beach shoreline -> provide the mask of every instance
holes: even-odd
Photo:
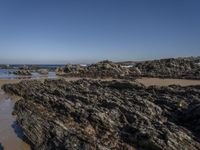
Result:
[[[159,86],[165,86],[174,85],[187,86],[200,85],[200,80],[184,79],[180,79],[162,78],[157,78],[141,77],[143,78],[139,78],[135,79],[135,81],[145,85],[146,86],[154,86],[152,85]],[[0,79],[0,87],[5,84],[10,84],[19,83],[20,81],[27,80],[38,80],[42,81],[49,78],[39,78],[37,79]],[[65,79],[67,81],[75,81],[84,78],[73,77],[59,77],[54,79]],[[109,78],[101,79],[99,78],[95,79],[89,78],[85,78],[84,79],[101,80],[105,81],[118,80],[124,80],[122,79],[115,79]]]

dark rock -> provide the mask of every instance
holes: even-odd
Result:
[[[61,68],[57,69],[58,75],[63,75],[71,77],[80,77],[97,78],[127,78],[129,71],[127,68],[121,66],[121,65],[114,63],[110,61],[103,61],[101,62],[84,67],[83,67],[79,65],[67,65],[63,68]]]
[[[187,58],[178,58],[176,59],[172,58],[168,59],[164,59],[149,61],[140,62],[136,63],[136,65],[130,68],[131,72],[137,68],[141,71],[139,72],[141,73],[137,74],[138,76],[151,77],[170,78],[176,78],[195,79],[200,79],[200,64],[199,66],[200,61],[200,57],[189,57]]]
[[[18,75],[28,76],[32,75],[31,72],[32,71],[26,70],[22,70],[21,69],[14,71],[13,74]]]
[[[36,81],[23,81],[17,84],[7,84],[2,87],[7,92],[15,94],[23,98],[15,104],[14,112],[17,116],[17,120],[23,129],[26,136],[33,144],[35,149],[45,150],[64,149],[73,149],[77,150],[88,149],[101,149],[105,150],[109,149],[128,150],[138,149],[147,150],[184,150],[188,149],[195,150],[200,150],[200,130],[199,126],[200,110],[200,86],[182,87],[174,85],[167,87],[155,87],[157,86],[146,87],[135,82],[121,81],[111,81],[81,80],[68,82],[62,79],[58,80],[45,80],[44,82]]]
[[[84,67],[79,65],[66,65],[65,67],[57,69],[57,74],[60,75],[70,77],[78,77],[99,78],[130,79],[132,79],[140,77],[146,77],[167,78],[171,78],[192,79],[200,79],[200,57],[188,57],[186,58],[174,58],[155,60],[151,61],[133,62],[120,63],[120,62],[116,63],[109,61],[104,61]],[[130,65],[127,64],[129,63]]]

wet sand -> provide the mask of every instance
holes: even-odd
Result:
[[[12,83],[17,83],[21,81],[20,79],[0,79],[0,88],[3,84]]]
[[[1,90],[0,91],[0,150],[2,149],[7,150],[30,150],[30,146],[23,141],[24,138],[25,140],[25,137],[22,131],[22,130],[15,121],[16,118],[12,115],[13,107],[16,100],[12,99],[11,96],[10,96],[6,94]]]
[[[136,79],[136,81],[141,83],[145,85],[146,86],[156,85],[159,86],[166,86],[175,84],[176,85],[185,86],[196,85],[200,85],[200,80],[194,80],[178,79],[168,79],[152,78],[142,78],[140,79]]]

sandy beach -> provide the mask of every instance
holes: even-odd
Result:
[[[138,78],[140,79],[136,79],[136,81],[145,85],[146,86],[156,85],[159,86],[166,86],[175,84],[176,85],[185,86],[196,85],[200,85],[200,80],[195,80],[179,79],[169,79],[153,78]],[[39,79],[0,79],[0,87],[4,84],[13,83],[17,83],[23,80],[43,80],[46,78],[41,78]],[[74,78],[68,77],[70,78],[63,78],[67,81],[73,81],[81,79],[82,78],[78,78],[72,77]],[[109,78],[107,79],[101,79],[107,81],[114,80],[114,79]],[[100,80],[98,79],[93,79],[96,80]],[[89,77],[88,79],[90,79]]]
[[[146,86],[156,85],[159,86],[166,86],[175,84],[176,85],[185,86],[196,85],[200,85],[200,80],[194,80],[178,79],[169,79],[153,78],[143,78],[135,80],[145,85]]]
[[[16,101],[16,99],[15,97],[5,93],[1,90],[0,91],[0,131],[0,140],[2,148],[0,146],[0,150],[4,149],[8,149],[23,150],[30,150],[30,146],[23,141],[22,139],[24,135],[20,127],[16,124],[16,120],[15,116],[12,115],[13,108]],[[16,83],[20,81],[21,80],[0,80],[0,86],[1,86],[6,83]]]

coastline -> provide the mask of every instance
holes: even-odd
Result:
[[[200,85],[200,80],[184,79],[180,79],[162,78],[157,78],[141,77],[143,78],[138,78],[134,81],[144,84],[146,86],[154,86],[152,85],[159,86],[165,86],[174,85],[187,86]],[[49,78],[41,77],[43,78],[29,79],[0,79],[0,87],[5,84],[19,83],[20,81],[27,80],[39,80],[41,81]],[[83,78],[75,77],[59,77],[54,79],[65,79],[67,81],[75,81]],[[100,80],[105,81],[120,80],[124,80],[122,79],[116,79],[108,78],[102,79],[98,78],[96,79],[88,78],[84,78],[84,79]]]
[[[184,79],[171,79],[165,78],[167,79],[159,78],[152,78],[145,77],[137,79],[136,80],[136,81],[145,85],[146,86],[154,86],[152,85],[159,86],[165,86],[174,85],[187,86],[200,85],[200,80],[196,80]]]
[[[6,139],[1,139],[1,144],[7,149],[14,148],[14,147],[10,147],[14,145],[9,143],[15,143],[15,148],[17,150],[19,149],[28,150],[30,149],[29,145],[23,141],[24,140],[20,138],[18,134],[22,134],[23,133],[20,128],[16,123],[16,117],[12,115],[13,109],[14,104],[15,106],[16,99],[12,95],[6,94],[1,89],[0,98],[0,103],[2,107],[0,107],[1,112],[0,119],[0,120],[4,120],[4,124],[1,125],[0,130],[0,131],[4,131],[5,135],[9,135],[10,137]],[[141,83],[147,87],[154,85],[157,86],[163,86],[174,85],[174,84],[182,86],[187,86],[200,85],[200,80],[196,80],[178,79],[171,79],[151,78],[139,78],[135,80],[136,82]],[[0,79],[0,87],[5,84],[14,84],[26,80],[26,81],[35,80],[43,81],[49,78],[40,78],[36,79]],[[67,77],[69,78],[59,77],[55,79],[64,79],[67,81],[76,81],[83,78]],[[117,80],[115,79],[109,78],[104,79],[100,79],[91,79],[94,80],[108,81]],[[122,81],[122,79],[117,79],[119,81]],[[92,78],[84,78],[86,79],[90,79]],[[130,81],[133,82],[135,81]]]
[[[0,142],[2,149],[0,146],[0,150],[9,149],[22,150],[29,150],[31,149],[29,145],[23,140],[25,140],[25,136],[24,135],[21,127],[17,124],[16,120],[16,116],[13,116],[12,114],[14,106],[19,97],[5,93],[1,88],[0,90],[0,123],[1,121],[0,128],[0,135],[1,133]],[[18,80],[0,80],[0,86],[7,83],[17,83],[20,81]]]
[[[114,142],[115,149],[132,147],[133,148],[142,147],[148,148],[152,145],[158,149],[170,146],[166,143],[166,139],[160,138],[166,135],[166,130],[169,135],[174,134],[174,128],[177,131],[174,136],[166,136],[167,140],[172,141],[180,140],[174,143],[176,148],[188,148],[195,149],[200,145],[193,137],[199,138],[196,130],[198,131],[198,122],[192,122],[198,118],[198,109],[193,109],[199,106],[195,96],[199,94],[199,86],[180,87],[182,86],[162,87],[157,86],[146,87],[136,82],[132,82],[121,80],[106,81],[83,79],[78,81],[68,82],[61,80],[33,81],[24,81],[19,84],[11,85],[5,85],[3,88],[6,92],[24,97],[15,104],[14,113],[17,117],[17,120],[28,138],[36,149],[56,149],[69,147],[72,149],[82,144],[90,148],[106,146],[110,149],[110,145],[105,145],[105,138],[105,134],[111,138],[106,138],[109,142]],[[143,137],[144,133],[148,138],[138,138],[132,129],[136,129],[138,135]],[[119,139],[134,137],[133,141],[123,141]],[[46,143],[50,141],[51,145],[45,144],[41,145],[40,143]],[[192,91],[191,95],[184,94]],[[75,78],[67,78],[68,81]],[[189,126],[187,126],[186,122],[189,122]],[[57,138],[52,140],[52,136]],[[101,141],[96,144],[96,140]],[[162,141],[158,145],[158,140]],[[68,141],[64,144],[62,141]],[[181,123],[177,124],[177,120]],[[154,126],[155,121],[157,124]],[[143,143],[149,143],[146,145]],[[148,130],[150,128],[153,130]]]

